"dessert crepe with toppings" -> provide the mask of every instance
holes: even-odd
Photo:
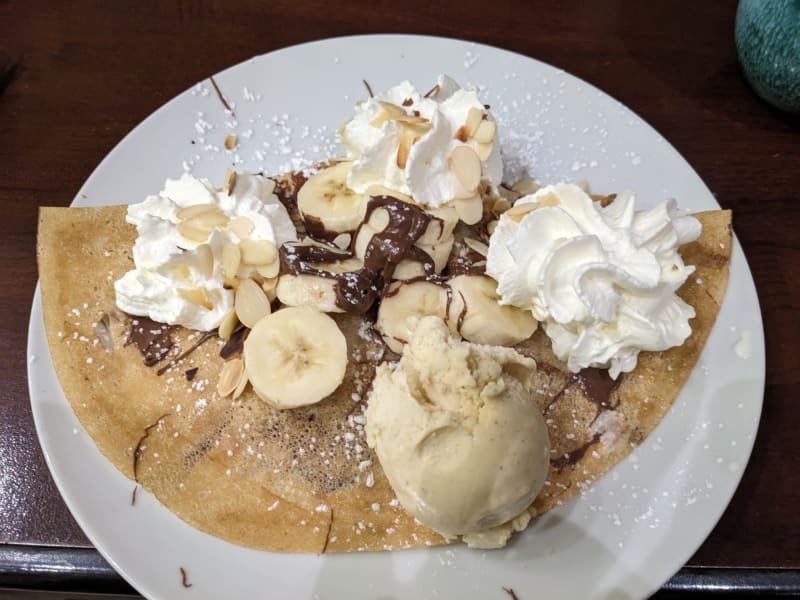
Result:
[[[395,549],[447,543],[439,534],[417,523],[398,504],[376,457],[365,441],[363,408],[377,363],[389,355],[380,336],[371,327],[375,315],[333,314],[348,343],[348,364],[343,384],[329,397],[315,405],[280,411],[270,408],[248,388],[235,400],[217,395],[216,388],[224,358],[241,350],[235,342],[223,343],[219,338],[122,314],[115,307],[114,282],[132,268],[131,250],[136,236],[135,228],[125,222],[125,206],[97,208],[43,208],[40,214],[38,252],[45,325],[54,366],[68,401],[101,452],[131,480],[131,510],[135,510],[135,491],[139,486],[153,493],[168,509],[192,526],[230,542],[264,550],[287,552],[334,552]],[[552,453],[548,480],[529,511],[537,515],[569,499],[607,471],[647,437],[669,409],[695,365],[714,322],[726,289],[731,246],[730,212],[716,211],[696,215],[704,227],[700,239],[680,249],[684,260],[698,268],[678,294],[696,310],[692,334],[682,346],[663,352],[640,354],[637,369],[613,381],[603,372],[590,369],[572,375],[552,353],[547,336],[540,330],[516,348],[536,360],[535,393],[548,425]]]

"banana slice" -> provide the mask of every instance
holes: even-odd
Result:
[[[421,249],[433,259],[434,269],[437,274],[443,270],[447,264],[454,242],[454,238],[451,234],[449,237],[439,242],[431,244],[423,244],[418,242],[415,246]],[[393,279],[398,280],[410,279],[425,275],[424,267],[421,263],[412,259],[403,259],[398,264],[393,274]]]
[[[293,307],[282,309],[259,320],[246,339],[243,348],[247,376],[256,394],[273,408],[284,409],[313,404],[329,396],[343,381],[347,364],[347,345],[345,337],[333,319],[318,310],[308,307]]]
[[[427,208],[424,210],[433,217],[429,223],[424,233],[416,242],[421,245],[433,245],[452,236],[454,230],[459,220],[459,216],[454,206],[444,206],[436,208]]]
[[[338,313],[345,312],[337,305],[336,280],[316,275],[304,274],[282,274],[278,280],[275,292],[278,299],[282,304],[292,307],[314,307],[323,312]]]
[[[350,232],[355,230],[362,221],[365,215],[366,205],[366,197],[362,194],[358,194],[347,187],[347,176],[352,166],[352,162],[346,161],[324,169],[311,176],[300,189],[297,196],[297,204],[298,210],[304,219],[312,218],[318,220],[327,231],[337,233]]]
[[[380,331],[387,346],[395,353],[401,354],[404,345],[411,336],[407,321],[408,317],[434,315],[444,319],[446,315],[447,305],[447,291],[444,287],[425,281],[418,281],[411,283],[396,282],[391,284],[379,307],[377,316],[376,327]]]
[[[511,346],[529,338],[537,330],[538,323],[529,311],[512,306],[505,306],[498,303],[499,297],[496,292],[497,282],[488,276],[474,275],[460,275],[448,280],[452,295],[448,315],[448,325],[451,330],[470,342],[490,345]]]

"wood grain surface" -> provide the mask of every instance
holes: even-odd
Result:
[[[688,564],[696,566],[800,567],[800,445],[795,442],[800,419],[798,358],[800,354],[800,120],[775,111],[756,97],[739,72],[733,38],[735,1],[528,1],[488,3],[468,0],[453,4],[411,0],[401,3],[324,0],[207,0],[36,2],[2,0],[0,4],[0,200],[2,215],[0,289],[0,543],[85,546],[89,544],[70,516],[50,478],[36,439],[27,393],[25,348],[30,305],[36,282],[35,235],[38,205],[67,205],[96,165],[133,127],[171,97],[214,72],[261,53],[310,40],[363,33],[417,33],[463,38],[508,49],[548,62],[590,82],[623,102],[662,133],[692,164],[724,208],[734,209],[734,229],[744,248],[757,285],[766,332],[767,374],[763,415],[752,458],[737,493],[719,524]]]

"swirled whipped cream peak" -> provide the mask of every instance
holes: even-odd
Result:
[[[297,233],[285,208],[274,193],[274,182],[260,175],[230,173],[223,190],[216,190],[209,181],[184,174],[179,180],[167,180],[163,190],[128,208],[126,221],[136,226],[138,235],[133,248],[134,269],[115,282],[116,302],[118,307],[129,314],[148,317],[158,322],[181,325],[196,330],[208,331],[216,328],[234,306],[234,293],[226,283],[237,277],[247,277],[263,268],[276,246],[297,239]],[[277,250],[273,261],[277,266]],[[244,260],[246,254],[255,258]]]
[[[635,368],[639,351],[661,351],[682,344],[691,333],[690,321],[696,311],[675,294],[695,268],[685,265],[678,251],[679,246],[698,239],[701,228],[698,220],[679,211],[674,200],[668,200],[650,209],[635,211],[635,197],[629,193],[623,194],[604,207],[576,185],[564,183],[545,187],[533,194],[519,199],[511,209],[502,215],[490,239],[486,270],[498,283],[499,302],[531,310],[551,339],[554,352],[574,372],[587,367],[608,368],[612,378]]]
[[[381,186],[412,197],[421,206],[438,207],[455,200],[470,199],[479,194],[478,186],[482,181],[496,188],[501,182],[503,169],[499,145],[495,140],[496,125],[475,91],[464,89],[447,76],[441,75],[432,89],[423,95],[408,81],[403,82],[358,104],[354,116],[339,129],[338,138],[354,163],[347,181],[349,187],[359,193],[364,193],[372,186]]]

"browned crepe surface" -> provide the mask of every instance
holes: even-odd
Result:
[[[53,362],[66,398],[101,452],[123,473],[154,494],[173,513],[199,529],[232,542],[264,550],[292,552],[329,552],[393,549],[445,543],[439,535],[415,522],[397,503],[374,453],[365,445],[363,409],[376,360],[382,355],[383,345],[358,316],[335,316],[348,341],[349,363],[345,381],[332,396],[314,406],[278,412],[257,399],[249,388],[236,402],[216,395],[222,342],[214,337],[159,377],[156,368],[145,366],[136,346],[127,345],[128,319],[115,310],[113,282],[132,267],[131,249],[137,232],[124,221],[126,207],[41,209],[38,251],[45,326]],[[691,338],[681,347],[661,353],[642,353],[638,367],[601,403],[589,401],[580,380],[571,381],[562,364],[552,355],[547,337],[540,331],[518,348],[538,360],[536,400],[545,411],[554,452],[548,482],[531,509],[539,514],[572,497],[624,457],[652,431],[672,404],[694,366],[714,322],[726,288],[731,246],[730,212],[716,211],[697,215],[703,224],[702,239],[681,249],[686,262],[698,268],[679,294],[697,310]],[[107,314],[114,349],[107,351],[99,340],[94,324]],[[186,350],[200,335],[177,327],[175,337],[179,347]],[[196,368],[196,374],[190,382],[186,372]]]

